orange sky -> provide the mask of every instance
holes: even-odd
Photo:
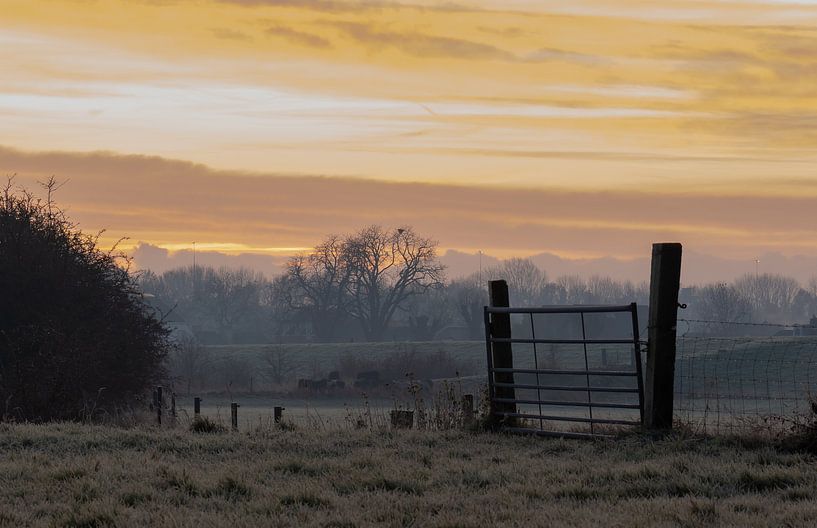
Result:
[[[354,229],[364,223],[410,223],[440,240],[440,246],[507,256],[548,251],[565,256],[644,256],[653,240],[678,240],[697,251],[744,259],[769,251],[817,256],[817,1],[623,0],[480,0],[454,2],[309,0],[0,0],[0,170],[26,185],[49,174],[71,181],[60,192],[64,203],[85,228],[176,249],[196,243],[228,252],[288,253],[315,243],[325,232]]]

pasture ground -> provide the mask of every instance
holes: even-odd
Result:
[[[817,456],[786,451],[767,445],[678,436],[657,440],[634,436],[611,441],[580,441],[452,431],[324,430],[302,427],[284,429],[265,427],[239,433],[196,434],[181,429],[125,428],[71,424],[28,425],[0,424],[0,526],[96,527],[101,526],[189,526],[202,527],[289,526],[351,527],[359,526],[813,526],[817,520]]]

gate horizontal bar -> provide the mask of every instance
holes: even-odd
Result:
[[[597,408],[632,409],[640,409],[640,405],[636,404],[597,403],[593,402],[569,402],[546,400],[535,400],[506,398],[492,398],[493,402],[539,405],[562,406]]]
[[[489,373],[517,373],[540,374],[577,375],[608,376],[625,376],[638,377],[637,371],[604,371],[582,370],[568,370],[546,369],[530,369],[508,368],[489,368]]]
[[[498,416],[522,418],[538,420],[559,421],[613,425],[617,425],[638,426],[642,425],[640,421],[630,420],[607,419],[597,418],[587,418],[545,415],[541,415],[525,413],[517,413],[498,412],[493,413]]]
[[[596,387],[562,386],[533,385],[529,384],[521,384],[503,383],[495,382],[494,387],[505,387],[521,389],[551,390],[560,391],[602,392],[613,393],[640,393],[637,388]]]
[[[624,344],[633,346],[637,345],[633,339],[542,339],[520,338],[501,338],[489,337],[490,343],[507,343],[530,344],[577,344],[581,345],[586,344]]]
[[[548,306],[523,308],[505,307],[493,307],[487,306],[484,308],[487,313],[498,314],[556,314],[563,313],[567,314],[576,313],[600,313],[633,312],[633,307],[630,305],[616,305],[604,306],[586,305],[564,306],[559,305],[557,306]]]

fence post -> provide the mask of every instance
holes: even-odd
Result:
[[[474,416],[474,399],[473,394],[466,394],[462,396],[462,401],[461,405],[462,409],[463,424],[467,427],[471,426],[473,422]]]
[[[238,410],[239,404],[235,403],[231,403],[231,425],[234,432],[238,432]]]
[[[175,391],[171,389],[171,414],[173,418],[174,422],[177,416],[176,407]]]
[[[273,421],[277,424],[281,422],[282,418],[282,412],[284,408],[280,406],[274,406]]]
[[[493,413],[517,413],[516,403],[504,402],[494,402],[494,398],[516,400],[515,387],[495,386],[494,392],[491,396],[491,421],[496,420]],[[513,352],[511,343],[491,343],[491,356],[493,368],[513,368]],[[509,307],[509,294],[506,280],[489,281],[489,302],[491,307]],[[490,321],[490,334],[495,338],[511,338],[511,319],[510,314],[491,314]],[[494,373],[489,372],[489,377],[493,374],[495,383],[514,384],[514,374],[510,372],[500,372]],[[507,424],[515,423],[517,419],[510,417],[504,417],[501,421]]]
[[[675,366],[678,298],[680,285],[682,246],[678,243],[653,243],[649,308],[648,345],[645,394],[645,427],[652,429],[671,429],[673,421],[674,372]]]
[[[157,421],[158,425],[162,425],[162,418],[163,396],[163,390],[162,386],[156,386],[156,399],[157,407],[156,405],[157,413]]]
[[[200,397],[194,397],[194,416],[196,417],[200,416],[201,408],[201,401],[202,401]]]

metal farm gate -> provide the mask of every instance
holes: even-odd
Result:
[[[623,426],[641,426],[644,416],[644,394],[637,308],[636,304],[618,306],[557,306],[533,308],[484,307],[491,420],[507,431],[573,437],[604,436]]]

